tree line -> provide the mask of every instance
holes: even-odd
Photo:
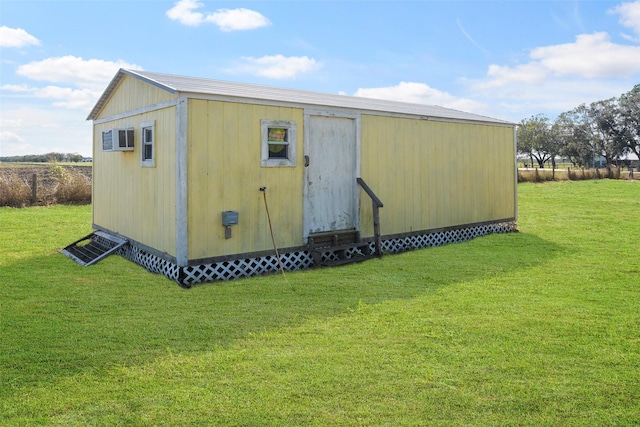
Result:
[[[33,155],[14,156],[6,157],[0,157],[0,162],[22,162],[35,163],[66,162],[80,162],[85,158],[81,155],[76,153],[72,154],[68,153],[60,153],[52,152],[52,153]]]
[[[572,110],[562,113],[552,122],[543,113],[521,121],[517,128],[517,148],[519,153],[528,157],[532,164],[537,163],[540,168],[544,168],[544,163],[551,161],[554,170],[558,156],[566,158],[576,167],[594,167],[599,159],[604,159],[605,166],[620,165],[622,158],[629,154],[634,154],[640,158],[640,83],[628,92],[621,95],[620,97],[594,102],[589,105],[582,104]]]

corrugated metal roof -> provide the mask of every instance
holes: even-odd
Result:
[[[90,114],[87,119],[92,120],[96,118],[125,75],[129,75],[172,93],[181,92],[185,93],[214,95],[252,100],[274,101],[311,106],[355,109],[365,111],[414,115],[429,118],[492,123],[506,125],[514,125],[514,123],[502,120],[433,105],[416,104],[369,98],[340,95],[273,87],[184,76],[166,74],[143,71],[125,70],[121,69],[111,82]]]

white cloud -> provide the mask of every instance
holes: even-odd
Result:
[[[574,43],[570,43],[534,48],[530,54],[530,62],[512,67],[492,64],[488,68],[486,80],[478,83],[478,88],[504,87],[513,84],[537,84],[549,78],[570,76],[589,79],[600,78],[630,77],[640,72],[640,46],[631,46],[612,43],[607,33],[600,33],[578,35]]]
[[[474,98],[486,100],[491,103],[494,115],[507,115],[512,120],[517,121],[524,117],[544,111],[550,114],[556,114],[570,110],[583,103],[589,103],[619,95],[629,90],[637,81],[640,74],[640,48],[637,37],[632,43],[622,44],[613,42],[609,33],[603,32],[577,35],[575,42],[537,47],[530,51],[528,62],[515,65],[503,65],[493,64],[488,67],[485,78],[476,80],[463,80],[468,86]],[[640,36],[640,0],[630,3],[623,3],[608,12],[620,14],[620,22]],[[628,40],[634,40],[634,37],[624,37]]]
[[[502,87],[507,85],[520,83],[525,84],[535,84],[541,82],[547,77],[548,73],[540,63],[529,63],[513,67],[505,66],[501,66],[493,64],[489,66],[487,73],[489,80],[478,84],[478,86],[489,88],[492,87]]]
[[[491,106],[488,115],[503,118],[517,122],[525,117],[544,112],[550,117],[561,112],[570,110],[583,103],[588,103],[609,98],[613,96],[618,96],[633,87],[633,79],[591,79],[571,77],[555,77],[544,79],[532,84],[514,81],[498,86],[489,86],[484,82],[462,81],[469,84],[470,90],[474,98],[484,100]]]
[[[624,26],[630,28],[635,32],[638,37],[640,37],[640,1],[634,1],[636,2],[623,3],[610,10],[609,13],[615,13],[620,15],[620,23]]]
[[[487,105],[471,99],[459,98],[448,93],[432,88],[426,84],[413,82],[400,82],[397,86],[374,88],[359,88],[353,96],[390,100],[420,104],[435,105],[470,112],[481,114],[486,111]]]
[[[298,57],[286,57],[282,55],[272,55],[258,58],[248,57],[243,57],[247,64],[241,67],[242,71],[264,77],[275,79],[287,79],[294,78],[300,74],[309,72],[317,69],[320,65],[317,61],[306,56]]]
[[[220,9],[214,12],[203,13],[195,11],[205,5],[197,0],[180,0],[170,9],[166,13],[169,18],[188,26],[198,26],[204,23],[212,23],[218,26],[221,31],[228,32],[238,30],[250,30],[260,28],[272,24],[269,20],[259,12],[243,8],[231,9]]]
[[[70,109],[81,109],[88,110],[92,108],[119,68],[141,69],[138,65],[127,63],[121,60],[115,62],[95,59],[86,60],[72,56],[49,58],[39,61],[29,63],[18,67],[16,73],[35,81],[43,81],[59,84],[55,85],[40,86],[23,84],[19,85],[6,85],[0,86],[0,90],[13,93],[18,96],[36,98],[50,101],[52,106]]]
[[[93,106],[101,94],[101,91],[96,91],[88,89],[75,89],[67,87],[51,86],[41,87],[33,87],[25,85],[2,85],[0,90],[3,90],[43,99],[47,99],[52,101],[52,105],[56,107],[88,110]]]
[[[584,34],[577,36],[575,43],[564,44],[535,48],[530,55],[533,60],[537,60],[549,72],[559,76],[572,75],[589,78],[610,77],[627,77],[640,72],[640,46],[631,46],[612,43],[608,34],[603,32],[591,34]]]
[[[84,88],[90,88],[96,90],[103,90],[120,68],[141,70],[139,66],[120,60],[114,62],[96,59],[85,60],[82,58],[69,55],[68,56],[47,58],[43,60],[29,63],[18,67],[16,73],[33,80],[69,84]]]
[[[75,89],[64,87],[48,86],[38,91],[38,97],[53,100],[53,106],[58,107],[74,109],[82,109],[87,110],[93,107],[102,92],[100,91],[94,91],[87,89]]]
[[[5,143],[24,143],[24,138],[15,133],[10,131],[9,131],[4,130],[0,131],[0,142]]]
[[[204,20],[215,24],[223,31],[227,32],[237,30],[250,30],[270,25],[270,21],[258,12],[242,8],[237,9],[221,9],[207,16]]]
[[[203,4],[194,0],[180,0],[175,4],[173,8],[169,9],[166,14],[170,19],[175,20],[185,25],[192,26],[197,26],[204,22],[203,14],[198,12],[193,12],[193,9],[202,8]]]
[[[0,47],[5,48],[21,48],[26,46],[33,45],[37,46],[40,45],[40,41],[35,37],[28,33],[24,29],[18,28],[11,28],[4,26],[0,26]]]

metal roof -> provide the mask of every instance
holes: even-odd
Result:
[[[384,113],[389,113],[413,115],[427,118],[488,123],[513,126],[511,122],[433,105],[416,104],[369,98],[306,91],[208,79],[150,72],[121,69],[112,80],[89,115],[87,120],[96,119],[103,107],[126,75],[139,79],[170,93],[179,93],[213,95],[250,100],[257,100],[288,103],[310,106],[342,108]]]

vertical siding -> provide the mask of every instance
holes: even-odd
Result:
[[[126,76],[120,84],[114,93],[100,113],[100,117],[107,117],[124,112],[130,111],[173,99],[175,95],[130,76]]]
[[[176,256],[175,225],[175,107],[167,108],[109,122],[94,125],[94,163],[93,220],[94,224],[120,234],[173,256]],[[111,128],[127,128],[134,127],[135,151],[102,151],[101,132]],[[141,123],[155,120],[155,167],[141,167]]]
[[[515,216],[515,193],[513,129],[509,127],[475,124],[454,123],[362,115],[362,148],[361,175],[386,205],[381,211],[381,230],[383,234],[393,234],[510,218]],[[372,226],[370,202],[366,196],[361,196],[361,218],[363,236],[372,236]]]
[[[188,144],[188,213],[189,259],[200,259],[273,249],[265,209],[263,195],[258,188],[267,186],[267,198],[277,244],[280,248],[302,245],[303,191],[302,149],[303,121],[303,111],[299,109],[207,100],[190,99],[189,103]],[[297,122],[297,167],[261,167],[261,119],[289,120]],[[232,239],[225,239],[225,230],[221,223],[221,212],[227,210],[238,211],[240,224],[232,227]]]

